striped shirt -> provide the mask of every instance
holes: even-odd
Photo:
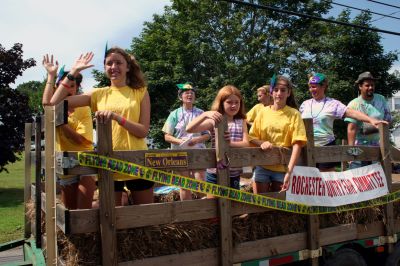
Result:
[[[243,119],[235,119],[231,122],[228,122],[228,130],[230,134],[230,142],[238,142],[243,140]],[[242,172],[242,168],[230,168],[230,177],[235,177],[239,176]],[[211,134],[212,148],[215,148],[215,133],[212,129]],[[216,174],[217,170],[216,168],[210,168],[206,170],[209,173]]]

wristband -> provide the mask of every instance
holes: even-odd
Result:
[[[71,86],[69,86],[69,85],[65,83],[61,83],[61,85],[65,87],[68,92],[68,95],[72,95],[74,93],[71,93]]]
[[[121,115],[121,119],[119,123],[121,126],[124,126],[126,122],[126,119],[122,116]]]
[[[73,81],[77,80],[76,79],[73,75],[69,73],[70,74],[66,74],[68,75],[66,76],[68,80]]]

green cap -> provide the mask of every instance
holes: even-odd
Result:
[[[187,83],[177,84],[175,85],[177,86],[179,90],[195,90],[193,86],[190,83],[186,82]]]

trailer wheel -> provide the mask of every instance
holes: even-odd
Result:
[[[397,243],[393,251],[388,257],[386,261],[386,266],[393,266],[400,265],[400,245],[398,244]]]
[[[355,250],[350,248],[344,248],[336,251],[333,256],[326,260],[325,264],[323,265],[328,266],[367,266],[365,260],[361,254]]]

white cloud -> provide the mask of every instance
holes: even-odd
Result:
[[[41,80],[47,75],[41,64],[43,55],[47,53],[54,54],[60,64],[65,64],[68,69],[80,53],[91,51],[95,52],[94,68],[101,70],[104,50],[106,41],[112,46],[119,46],[123,48],[129,48],[132,38],[139,36],[145,21],[152,21],[152,14],[162,14],[164,6],[171,4],[168,0],[151,0],[141,1],[119,0],[112,1],[98,0],[87,0],[83,1],[73,0],[66,2],[57,2],[49,0],[2,0],[0,12],[0,34],[3,38],[0,42],[6,49],[10,49],[13,44],[18,42],[23,44],[24,58],[34,58],[37,62],[37,66],[29,69],[24,72],[22,77],[18,78],[14,87],[21,83],[32,80]],[[94,81],[88,70],[83,72],[84,78],[83,88],[93,87]]]

